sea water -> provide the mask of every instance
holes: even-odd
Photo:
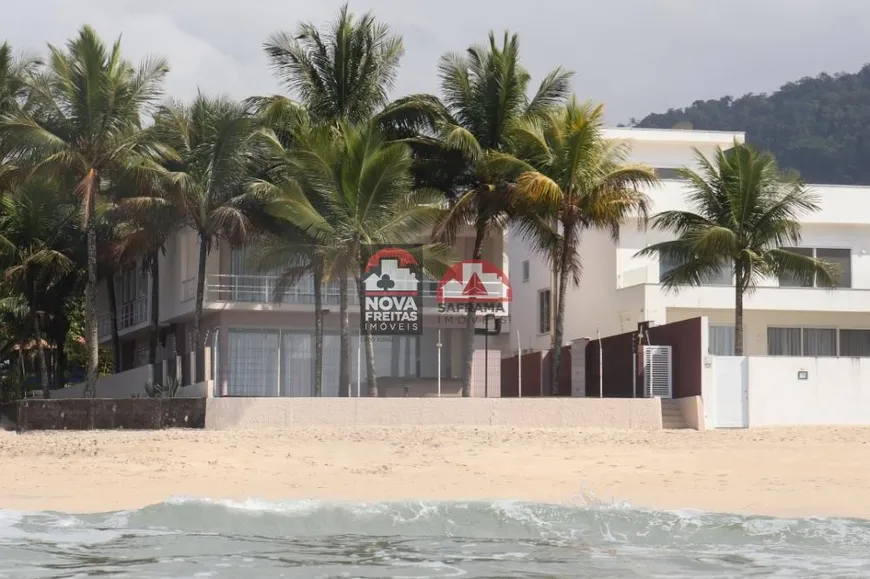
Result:
[[[15,579],[94,577],[267,579],[272,578],[507,578],[511,577],[634,578],[870,578],[870,521],[847,519],[781,519],[689,512],[666,512],[632,508],[626,505],[562,506],[516,502],[424,502],[349,504],[300,501],[275,503],[178,499],[133,511],[76,516],[52,512],[0,511],[0,577]]]

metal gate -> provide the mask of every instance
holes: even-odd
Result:
[[[672,346],[643,346],[643,356],[644,370],[643,374],[644,396],[649,397],[672,398]]]

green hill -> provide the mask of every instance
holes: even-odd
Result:
[[[652,114],[637,122],[635,126],[650,128],[693,128],[699,130],[730,130],[745,131],[749,142],[760,148],[773,152],[783,167],[799,171],[805,181],[813,183],[870,185],[870,65],[865,65],[859,72],[852,74],[821,75],[786,84],[772,94],[748,94],[739,98],[725,97],[718,100],[697,101],[684,109],[671,109],[661,114]]]

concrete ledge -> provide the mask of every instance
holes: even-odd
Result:
[[[532,399],[434,398],[212,398],[207,400],[205,428],[218,430],[272,428],[379,426],[500,426],[558,428],[590,428],[656,430],[663,429],[660,399],[616,399],[538,398]]]
[[[206,398],[131,399],[84,399],[30,400],[18,402],[13,416],[19,432],[39,430],[89,430],[116,429],[155,430],[167,428],[203,428],[205,423]]]
[[[703,401],[701,396],[694,396],[677,399],[681,414],[690,428],[700,431],[705,431],[705,425]]]

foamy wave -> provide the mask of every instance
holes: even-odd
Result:
[[[59,555],[75,561],[93,553],[90,565],[104,573],[126,571],[130,557],[140,557],[138,565],[160,565],[159,577],[172,568],[175,576],[192,576],[187,565],[197,561],[196,573],[210,568],[216,577],[282,576],[287,555],[302,566],[321,560],[326,567],[311,576],[334,576],[335,565],[349,565],[356,571],[347,576],[366,576],[357,565],[375,565],[381,577],[430,577],[475,576],[469,569],[489,570],[482,576],[511,576],[494,570],[519,569],[556,576],[576,576],[577,562],[582,560],[585,576],[637,576],[638,565],[655,565],[657,576],[684,577],[715,576],[721,577],[764,576],[862,578],[870,576],[870,522],[847,519],[781,519],[714,514],[696,511],[660,511],[635,508],[621,502],[605,502],[586,495],[569,506],[512,501],[416,501],[381,503],[337,503],[311,500],[293,501],[239,500],[178,497],[142,509],[91,515],[0,511],[0,576],[16,569],[34,553],[46,548],[49,559]],[[265,564],[274,574],[258,574]],[[113,556],[115,567],[105,567]]]

